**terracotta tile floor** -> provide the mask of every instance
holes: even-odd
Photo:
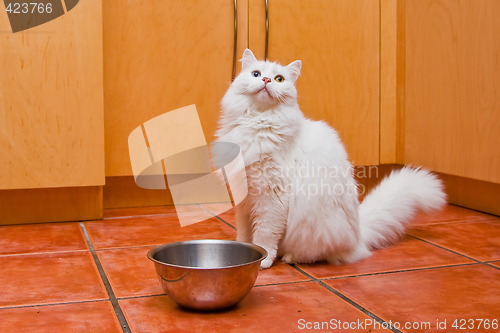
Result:
[[[8,226],[0,226],[0,332],[271,332],[391,332],[448,332],[459,331],[480,332],[500,332],[500,218],[451,205],[443,212],[430,217],[418,216],[403,240],[392,247],[374,252],[371,257],[355,264],[334,266],[324,263],[305,265],[288,265],[277,261],[271,269],[260,272],[255,286],[247,298],[231,309],[212,313],[202,313],[182,309],[165,296],[160,286],[153,266],[146,257],[147,251],[155,245],[174,241],[205,238],[235,239],[235,217],[233,209],[215,216],[223,207],[216,205],[184,206],[176,211],[180,214],[201,214],[212,213],[213,217],[203,222],[180,228],[174,207],[133,208],[106,210],[104,220],[95,221]]]

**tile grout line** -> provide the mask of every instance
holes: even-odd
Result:
[[[103,220],[114,220],[121,219],[140,218],[147,217],[166,216],[173,216],[184,215],[195,214],[199,212],[184,212],[182,213],[165,213],[151,214],[135,215],[121,216],[103,217],[102,221]]]
[[[100,252],[114,250],[131,249],[135,249],[151,247],[155,247],[163,244],[147,244],[147,245],[129,246],[114,247],[95,249],[96,252]]]
[[[175,213],[164,213],[162,214],[151,214],[139,215],[121,216],[109,217],[105,217],[101,220],[115,220],[120,219],[139,218],[147,217],[166,216],[176,216],[179,214]],[[190,214],[188,213],[179,213],[182,214]]]
[[[165,293],[161,294],[156,294],[142,295],[130,296],[118,297],[119,300],[126,300],[130,299],[145,298],[154,297],[165,296],[169,296]]]
[[[315,282],[312,280],[304,280],[302,281],[295,281],[281,282],[262,284],[256,285],[255,284],[253,288],[265,287],[270,286],[276,286],[292,284],[296,284],[310,282]]]
[[[195,214],[198,212],[184,212],[182,213],[176,212],[174,213],[163,213],[149,214],[129,215],[119,216],[103,217],[102,221],[103,220],[124,219],[133,218],[147,217],[162,216],[176,216],[180,214]],[[180,205],[154,206],[151,207],[170,207],[181,206],[179,207],[186,206],[198,206],[206,210],[204,207],[201,207],[201,204],[178,204]],[[219,203],[221,202],[215,202],[215,204]],[[119,209],[121,208],[117,208],[115,209]],[[136,207],[139,208],[141,207]]]
[[[493,265],[492,266],[490,262],[484,262],[483,264],[490,267],[495,269],[500,270],[500,267]]]
[[[481,263],[483,264],[486,263],[482,261],[468,256],[459,252],[452,250],[442,246],[426,240],[416,236],[409,234],[407,234],[408,236],[416,239],[421,241],[439,248],[447,251],[474,261],[477,263]]]
[[[19,253],[4,254],[0,254],[0,258],[7,257],[16,257],[34,255],[56,254],[70,253],[79,252],[87,252],[90,250],[86,249],[81,249],[79,250],[69,250],[55,251],[39,252]]]
[[[197,204],[198,206],[213,216],[233,229],[237,229],[234,226],[227,222],[223,219],[213,213],[201,205],[199,204]]]
[[[24,305],[8,306],[4,306],[0,307],[0,310],[12,309],[25,308],[34,308],[50,306],[67,305],[75,304],[92,303],[103,302],[108,301],[107,297],[102,299],[93,300],[73,301],[60,302],[52,303],[34,304]]]
[[[470,263],[466,263],[449,265],[435,266],[431,267],[413,268],[399,270],[387,271],[383,272],[363,273],[354,275],[338,276],[334,277],[320,278],[316,280],[323,281],[336,280],[348,278],[362,277],[367,276],[386,275],[396,273],[413,272],[417,271],[430,270],[444,268],[449,268],[467,266],[477,265],[481,263],[475,262]]]
[[[317,283],[324,288],[328,290],[354,307],[363,313],[367,315],[373,319],[377,321],[382,325],[386,324],[388,329],[396,333],[403,333],[396,329],[391,327],[389,323],[379,317],[370,311],[366,309],[349,298],[333,288],[329,286],[322,281],[315,278],[292,263],[288,265],[293,268],[309,278],[313,281]]]
[[[115,295],[110,283],[94,248],[83,222],[79,222],[82,231],[95,263],[110,300],[123,333],[131,333],[131,331],[124,314]]]
[[[349,298],[328,285],[321,281],[317,281],[317,283],[328,290],[336,295],[356,308],[365,314],[378,321],[382,326],[384,328],[384,324],[386,324],[388,329],[396,333],[402,333],[401,331],[395,328],[392,328],[392,325],[388,323],[384,320],[355,302]]]
[[[475,261],[475,264],[482,264],[489,267],[500,270],[500,267],[494,266],[496,265],[491,265],[491,262],[494,262],[495,260],[489,262],[488,260],[483,261],[478,259],[473,258],[461,253],[444,247],[434,243],[410,234],[406,234],[409,236],[429,244],[447,251],[474,261]],[[468,264],[464,264],[462,265],[458,265],[461,266],[466,265]]]

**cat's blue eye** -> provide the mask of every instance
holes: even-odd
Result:
[[[253,70],[252,75],[254,77],[260,77],[261,75],[260,71],[256,71],[258,70],[254,71]]]

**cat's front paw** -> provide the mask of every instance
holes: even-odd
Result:
[[[281,260],[286,263],[289,264],[294,264],[295,262],[295,261],[292,254],[290,253],[288,253],[284,255]]]
[[[273,262],[273,260],[269,258],[264,259],[261,263],[261,267],[260,265],[261,270],[264,269],[270,268],[272,266]]]

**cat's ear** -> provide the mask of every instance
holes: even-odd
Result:
[[[243,54],[243,56],[241,60],[240,60],[242,63],[242,70],[245,70],[249,68],[253,63],[257,62],[257,60],[254,55],[250,49],[246,49]]]
[[[301,68],[301,61],[299,60],[295,60],[297,61],[294,61],[285,67],[290,71],[291,77],[294,83],[295,83],[299,76],[300,76]]]

